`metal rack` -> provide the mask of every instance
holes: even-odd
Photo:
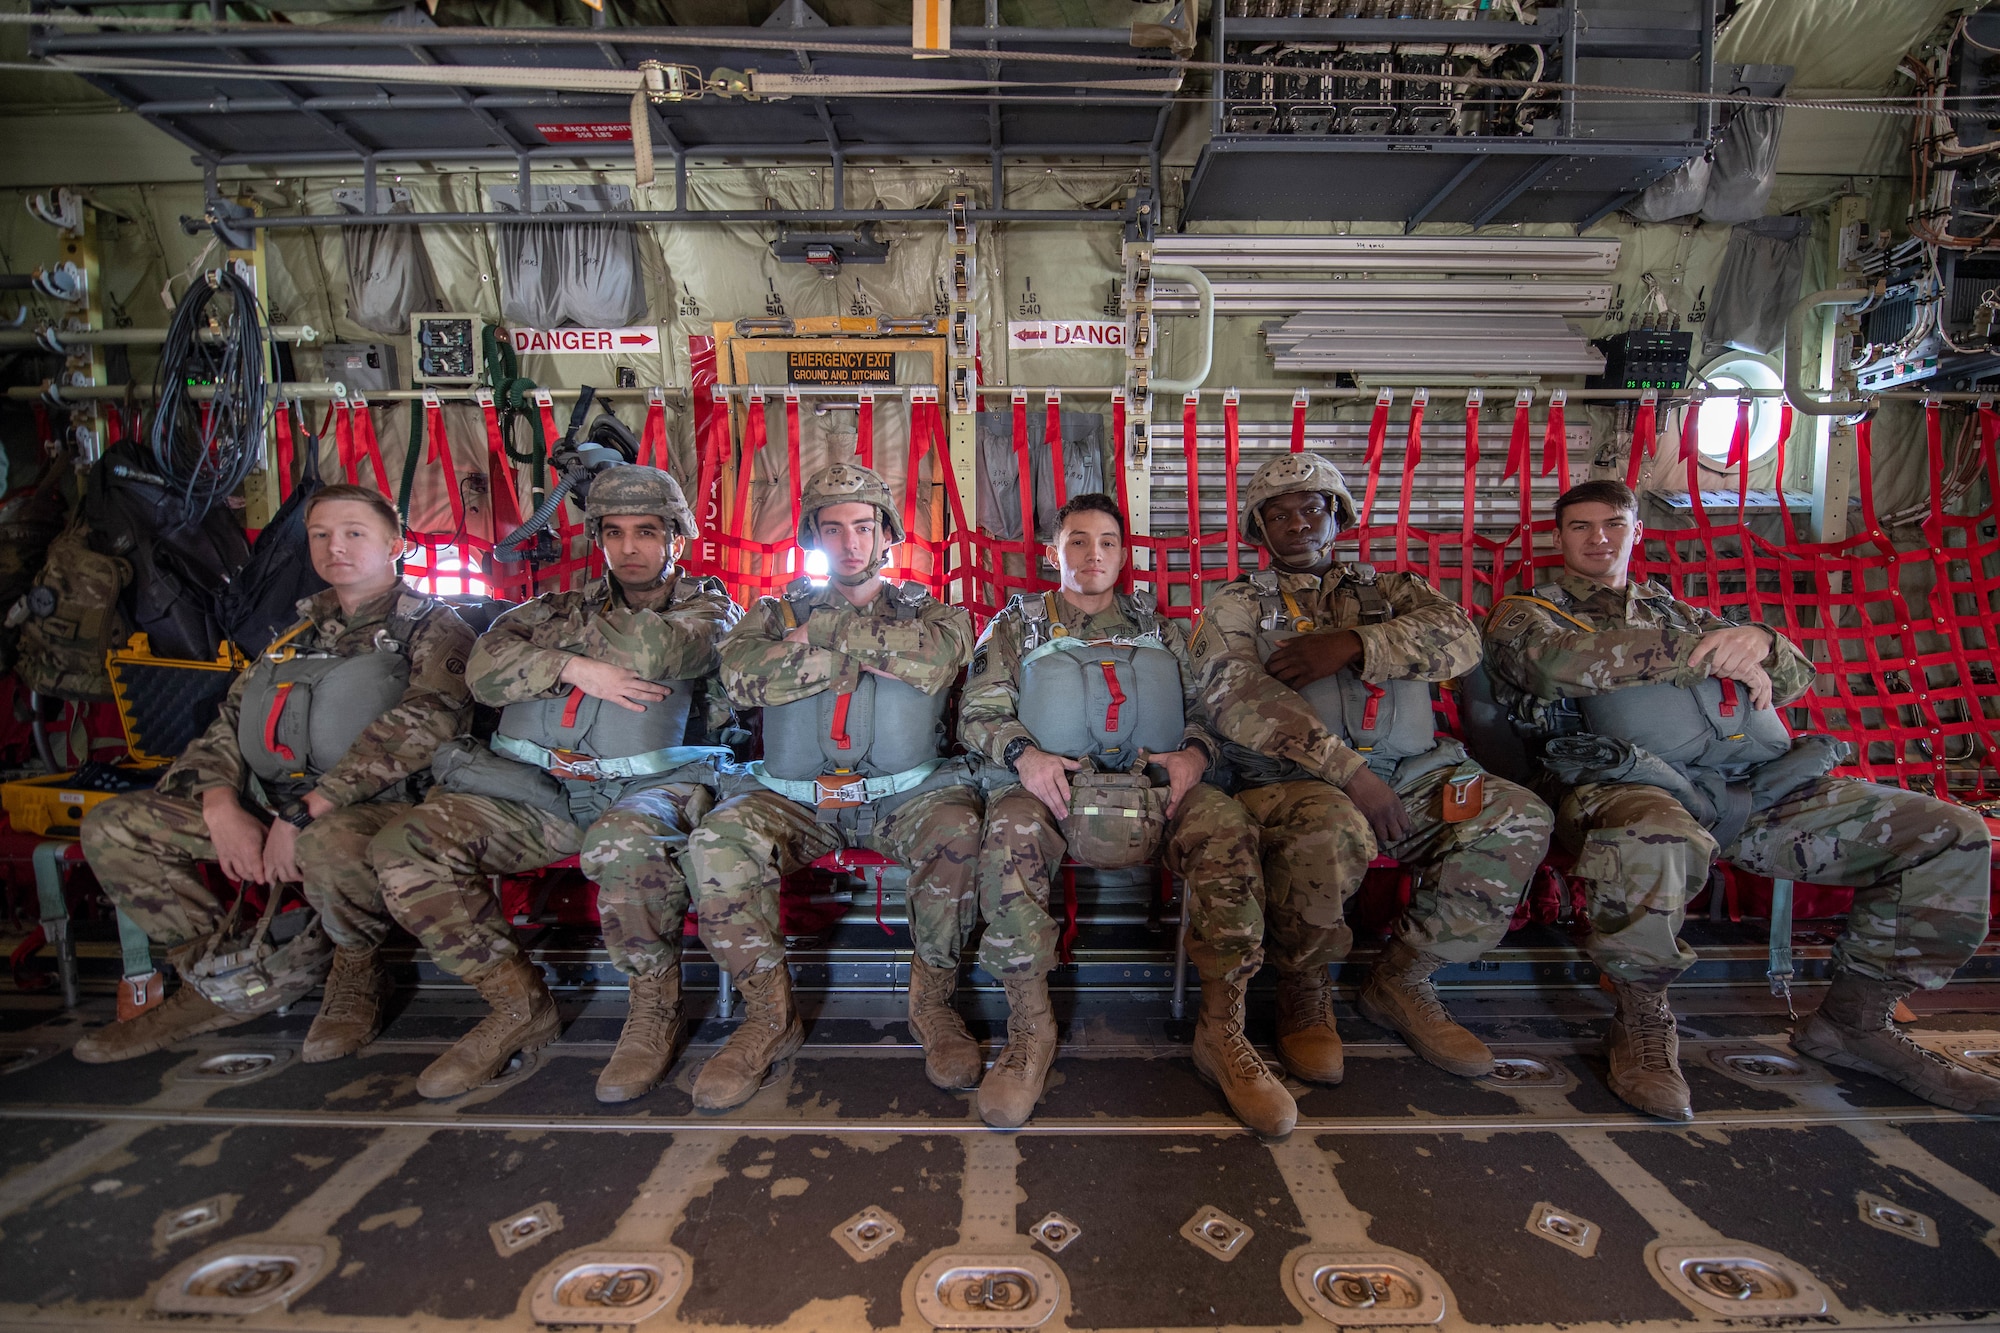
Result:
[[[364,212],[310,221],[327,225],[373,225],[376,171],[404,166],[512,164],[526,196],[534,171],[633,162],[628,95],[563,91],[568,74],[637,70],[648,59],[708,70],[753,67],[825,75],[909,75],[909,29],[772,25],[754,28],[479,28],[239,25],[215,30],[32,30],[35,55],[106,56],[242,66],[242,72],[195,78],[136,70],[86,73],[84,78],[190,148],[212,177],[221,167],[356,168],[363,175]],[[1132,49],[1126,28],[1026,28],[1001,25],[991,4],[985,26],[957,28],[953,55],[924,63],[924,76],[994,84],[948,99],[901,101],[834,95],[762,100],[700,98],[652,104],[647,116],[656,159],[672,161],[673,208],[624,212],[604,220],[738,221],[821,216],[830,219],[942,217],[942,210],[888,210],[865,199],[850,207],[847,170],[851,163],[913,157],[984,161],[991,191],[984,217],[1056,218],[1054,211],[1000,208],[1005,165],[1028,158],[1091,157],[1149,166],[1155,179],[1174,97],[1155,91],[1052,87],[1041,97],[1000,88],[1013,80],[1069,80],[1077,67],[1036,60],[1041,55],[1126,56],[1130,66],[1104,69],[1120,77],[1161,73],[1164,53]],[[688,169],[697,162],[747,159],[826,163],[830,209],[711,212],[689,206]],[[500,64],[548,71],[547,90],[461,88],[397,81],[398,70]],[[325,82],[258,71],[258,67],[302,64],[378,67],[380,83]],[[567,142],[560,130],[571,122],[626,130],[623,137]],[[811,53],[814,42],[881,47],[881,56]],[[34,0],[36,11],[72,8]],[[795,37],[803,48],[773,47]]]
[[[1462,119],[1447,132],[1372,125],[1349,114],[1344,127],[1335,101],[1328,115],[1294,118],[1307,132],[1288,131],[1282,114],[1267,129],[1246,133],[1225,74],[1216,83],[1213,138],[1204,149],[1188,189],[1185,220],[1334,220],[1469,223],[1563,222],[1588,227],[1705,147],[1716,124],[1710,104],[1580,99],[1573,90],[1560,93],[1558,115],[1527,133],[1468,133]],[[1542,6],[1534,24],[1485,19],[1230,17],[1228,2],[1215,8],[1211,38],[1219,59],[1235,61],[1266,43],[1298,43],[1313,51],[1523,45],[1544,48],[1551,80],[1705,93],[1714,87],[1714,0],[1664,0],[1637,7],[1610,0],[1562,0]],[[1340,82],[1330,72],[1338,59],[1315,65],[1277,66],[1271,83]]]

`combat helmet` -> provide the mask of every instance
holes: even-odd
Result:
[[[813,548],[816,515],[824,508],[843,503],[873,504],[879,511],[885,546],[903,542],[905,534],[887,483],[872,469],[853,462],[840,462],[825,467],[807,478],[802,489],[796,540],[801,547]]]
[[[598,540],[603,518],[614,515],[648,515],[658,517],[670,530],[692,541],[697,535],[696,520],[677,481],[665,470],[637,464],[621,464],[605,469],[590,482],[585,508],[586,536],[593,544]]]
[[[1243,498],[1239,518],[1239,530],[1244,539],[1258,545],[1268,545],[1259,514],[1264,503],[1277,496],[1305,492],[1318,492],[1333,496],[1338,524],[1344,530],[1356,525],[1358,508],[1339,469],[1328,461],[1308,451],[1281,456],[1264,464],[1254,475]]]

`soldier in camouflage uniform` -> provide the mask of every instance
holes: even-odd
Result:
[[[552,592],[505,612],[477,642],[467,674],[474,699],[506,710],[490,749],[459,741],[460,754],[439,757],[440,789],[376,838],[372,851],[391,911],[444,969],[478,986],[494,1013],[422,1073],[417,1087],[426,1097],[454,1096],[490,1078],[515,1051],[538,1049],[558,1033],[555,1005],[534,965],[523,958],[486,877],[535,869],[573,854],[597,886],[600,920],[610,961],[628,978],[630,1004],[619,1042],[595,1084],[600,1102],[630,1101],[655,1087],[671,1063],[681,1028],[680,943],[689,899],[680,859],[689,833],[711,806],[724,750],[709,743],[729,722],[728,708],[713,686],[717,642],[742,614],[717,579],[686,576],[675,565],[680,545],[695,536],[695,521],[675,480],[659,468],[626,465],[597,475],[587,492],[586,528],[607,559],[608,577],[568,592]],[[650,725],[661,733],[620,749],[607,744]],[[587,725],[577,717],[586,700],[598,701]],[[581,739],[549,744],[566,726]]]
[[[1591,782],[1551,792],[1558,801],[1558,837],[1578,854],[1573,875],[1584,886],[1593,930],[1586,947],[1616,988],[1619,1007],[1608,1040],[1613,1091],[1638,1108],[1667,1119],[1692,1118],[1666,991],[1695,957],[1676,937],[1688,902],[1703,887],[1716,856],[1757,874],[1858,888],[1848,926],[1834,949],[1834,981],[1821,1006],[1792,1035],[1796,1049],[1832,1063],[1877,1074],[1926,1099],[1963,1111],[2000,1113],[2000,1082],[1920,1048],[1892,1023],[1896,1004],[1913,990],[1941,988],[1987,934],[1990,868],[1989,832],[1976,813],[1928,796],[1853,779],[1822,776],[1804,781],[1749,817],[1724,847],[1669,789],[1639,782]],[[1817,669],[1796,645],[1764,625],[1737,626],[1673,596],[1668,588],[1627,577],[1631,550],[1640,533],[1634,493],[1617,481],[1589,481],[1556,501],[1555,515],[1564,568],[1554,581],[1496,605],[1486,627],[1486,661],[1495,697],[1526,729],[1548,732],[1562,703],[1654,683],[1686,688],[1711,677],[1742,682],[1756,707],[1789,704],[1811,689]]]
[[[205,940],[221,925],[221,908],[196,863],[218,859],[226,876],[243,883],[300,883],[337,949],[323,1002],[303,1047],[305,1061],[329,1060],[356,1051],[377,1031],[387,980],[377,952],[391,925],[367,853],[372,837],[409,806],[411,780],[429,767],[435,750],[466,724],[471,708],[463,675],[474,634],[449,606],[425,597],[396,576],[403,536],[397,515],[378,493],[338,485],[318,492],[306,514],[314,568],[333,586],[297,604],[302,621],[265,654],[274,662],[290,655],[349,658],[381,651],[400,652],[409,663],[401,700],[366,724],[342,758],[318,774],[303,795],[282,800],[255,775],[243,749],[244,695],[265,662],[236,679],[215,720],[150,789],[104,801],[86,816],[80,833],[85,854],[110,899],[156,943],[178,952]],[[191,1035],[242,1023],[185,983],[162,1004],[78,1041],[76,1054],[92,1062],[132,1058]],[[408,627],[406,644],[388,642],[390,623]],[[338,705],[323,693],[312,700],[315,713]],[[252,717],[251,736],[276,731]]]
[[[1139,733],[1159,731],[1148,743],[1175,747],[1139,753],[1162,773],[1166,789],[1163,864],[1183,880],[1199,936],[1241,928],[1263,895],[1256,830],[1239,804],[1203,780],[1220,746],[1203,723],[1183,627],[1154,613],[1150,601],[1113,591],[1127,557],[1123,514],[1106,494],[1075,496],[1059,513],[1048,556],[1060,573],[1060,591],[1016,597],[988,626],[977,647],[960,714],[960,739],[985,757],[989,799],[978,873],[980,908],[986,922],[978,961],[1008,989],[1009,1042],[980,1087],[979,1106],[987,1123],[1010,1128],[1025,1122],[1042,1093],[1057,1046],[1046,981],[1059,931],[1048,911],[1052,875],[1066,852],[1089,864],[1095,828],[1081,825],[1083,847],[1071,846],[1057,820],[1071,818],[1083,749],[1071,746],[1068,755],[1041,748],[1077,719],[1058,699],[1024,700],[1029,656],[1047,657],[1072,643],[1112,652],[1166,651],[1175,665],[1171,697],[1144,697],[1151,675],[1134,666],[1104,712],[1137,710],[1142,717],[1107,727],[1121,765]],[[1196,1068],[1220,1087],[1239,1118],[1263,1135],[1282,1136],[1296,1123],[1296,1103],[1242,1034],[1243,987],[1239,980],[1205,965],[1201,1015],[1193,1043]],[[1038,691],[1077,694],[1067,670],[1035,682]],[[1110,680],[1120,668],[1083,651],[1085,682],[1099,666]],[[1212,947],[1196,946],[1204,963],[1212,963]],[[1026,723],[1041,720],[1042,737]]]
[[[1337,563],[1331,545],[1342,526],[1355,522],[1355,505],[1337,468],[1304,452],[1268,462],[1254,476],[1242,503],[1241,533],[1271,551],[1272,569],[1234,581],[1209,599],[1193,651],[1209,716],[1243,788],[1238,797],[1262,830],[1266,904],[1212,943],[1197,926],[1206,966],[1248,976],[1260,964],[1264,938],[1279,973],[1279,1050],[1289,1071],[1307,1080],[1338,1083],[1345,1072],[1327,964],[1345,957],[1353,940],[1342,910],[1379,848],[1412,870],[1416,889],[1357,1003],[1365,1017],[1398,1032],[1428,1061],[1469,1078],[1492,1072],[1492,1052],[1450,1017],[1429,978],[1446,964],[1472,962],[1497,944],[1547,847],[1553,816],[1532,792],[1479,770],[1458,741],[1433,734],[1428,683],[1450,680],[1479,663],[1479,635],[1467,615],[1414,573],[1377,574],[1370,566]],[[1399,703],[1416,713],[1405,743],[1351,733],[1345,703],[1331,726],[1321,703],[1341,681],[1357,681],[1368,710]]]
[[[760,785],[719,804],[689,840],[688,858],[703,942],[745,993],[743,1023],[695,1080],[695,1105],[719,1110],[748,1100],[771,1065],[802,1045],[803,1031],[793,1000],[778,909],[780,878],[841,847],[867,847],[909,866],[908,906],[913,945],[908,1019],[925,1052],[927,1076],[940,1088],[971,1088],[983,1069],[979,1049],[952,1006],[961,952],[975,921],[974,874],[983,806],[968,763],[943,757],[943,700],[970,655],[972,632],[967,612],[938,602],[914,584],[894,585],[880,576],[888,548],[904,537],[887,485],[870,469],[842,462],[821,470],[804,482],[797,540],[826,554],[831,578],[821,587],[796,579],[783,596],[762,598],[721,646],[722,679],[733,703],[763,708],[764,760],[752,768]]]

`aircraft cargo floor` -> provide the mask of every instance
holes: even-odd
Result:
[[[1639,1118],[1606,1092],[1597,1046],[1610,1005],[1595,988],[1455,984],[1452,1006],[1503,1058],[1503,1077],[1470,1083],[1435,1070],[1341,1005],[1349,1072],[1338,1088],[1296,1086],[1302,1119],[1288,1141],[1264,1144],[1236,1126],[1187,1058],[1188,1030],[1156,996],[1060,991],[1064,1049],[1037,1119],[1018,1133],[988,1130],[966,1095],[932,1089],[901,1019],[901,992],[850,990],[804,995],[811,1039],[746,1106],[716,1116],[693,1111],[686,1088],[733,1023],[706,1017],[667,1084],[637,1102],[600,1107],[591,1086],[622,1019],[622,994],[563,991],[564,1037],[496,1082],[449,1103],[418,1099],[415,1074],[478,1015],[469,991],[406,989],[386,1035],[358,1058],[311,1066],[297,1058],[312,1006],[117,1066],[85,1066],[66,1051],[81,1025],[49,1001],[9,994],[0,1007],[0,1323],[21,1328],[184,1325],[305,1331],[631,1325],[728,1329],[1516,1327],[1714,1329],[1750,1321],[1845,1329],[2000,1324],[2000,1124],[1934,1109],[1878,1081],[1791,1056],[1782,1000],[1726,976],[1677,995],[1696,1122],[1681,1128]],[[1919,1000],[1921,1039],[1966,1060],[2000,1062],[2000,985],[1976,976]],[[976,994],[974,1032],[996,1048],[1003,1020],[991,993]],[[108,998],[89,998],[90,1022],[108,1016]]]

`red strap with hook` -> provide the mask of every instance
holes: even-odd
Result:
[[[1377,726],[1380,702],[1386,692],[1382,686],[1367,682],[1362,682],[1366,697],[1361,724],[1364,730],[1372,730]]]
[[[264,740],[267,750],[288,762],[297,762],[293,751],[278,740],[277,729],[290,693],[294,687],[292,681],[278,684],[275,690],[272,703],[264,723]]]
[[[852,741],[847,732],[847,724],[852,697],[852,691],[837,693],[829,736],[835,743],[838,749],[844,751],[852,749]]]
[[[1100,664],[1110,698],[1105,714],[1104,727],[1107,733],[1116,733],[1119,725],[1120,708],[1128,700],[1118,681],[1115,661],[1104,660]]]

